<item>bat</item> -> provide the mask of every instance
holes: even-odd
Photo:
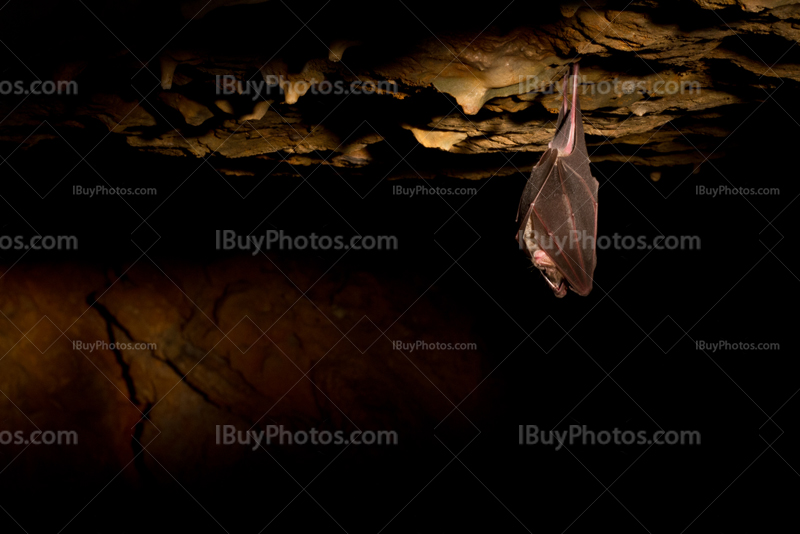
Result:
[[[519,227],[516,237],[520,247],[542,273],[557,298],[565,297],[567,287],[582,296],[588,295],[592,288],[596,259],[597,213],[598,182],[591,174],[578,95],[578,64],[574,63],[571,70],[573,78],[571,107],[567,111],[569,71],[563,81],[562,101],[556,126],[556,132],[547,149],[533,169],[521,196],[517,217]]]

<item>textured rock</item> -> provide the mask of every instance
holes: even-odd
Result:
[[[81,81],[81,98],[65,103],[63,97],[37,96],[0,104],[0,140],[31,145],[54,136],[44,129],[32,133],[44,117],[66,139],[100,122],[134,148],[170,155],[294,161],[301,165],[325,164],[367,172],[378,165],[395,166],[382,158],[399,152],[392,139],[402,139],[404,128],[412,131],[424,149],[460,155],[543,151],[551,135],[560,96],[555,92],[570,60],[581,59],[582,105],[594,161],[616,159],[633,140],[642,143],[635,164],[659,166],[703,161],[703,147],[718,143],[769,91],[785,83],[800,83],[800,62],[790,48],[800,39],[800,4],[785,1],[697,0],[692,4],[671,5],[665,2],[636,2],[621,11],[602,1],[563,4],[553,17],[542,17],[542,22],[522,25],[512,19],[480,31],[460,31],[456,26],[431,34],[408,34],[401,50],[377,56],[384,34],[325,40],[317,37],[322,53],[308,48],[266,50],[262,53],[195,37],[165,49],[146,67],[122,50],[99,57],[65,58],[58,63],[55,78]],[[218,7],[228,20],[273,10],[273,3],[225,1],[211,3],[181,2],[181,11],[186,18],[199,17]],[[121,80],[160,78],[160,90],[132,92]],[[429,168],[416,168],[420,175],[444,174],[454,165],[432,158]],[[157,111],[159,101],[180,111],[186,124],[177,124]],[[355,146],[351,137],[366,123],[377,136]],[[221,95],[219,75],[236,81],[234,93]],[[675,130],[693,133],[692,142],[678,133],[666,145],[659,132]],[[280,80],[268,94],[258,94],[253,85],[271,80]],[[471,169],[469,177],[492,176],[497,168]],[[110,77],[101,90],[95,80],[101,70]],[[337,83],[345,90],[340,95],[325,91]],[[206,30],[215,29],[213,17],[203,17]],[[366,147],[374,143],[391,145],[375,152]]]
[[[186,123],[192,126],[199,126],[208,119],[214,116],[212,112],[205,106],[189,99],[182,95],[175,93],[163,93],[159,96],[163,102],[180,112]]]
[[[169,278],[155,267],[135,266],[121,278],[81,266],[14,267],[0,278],[0,386],[0,420],[5,428],[75,429],[85,447],[74,450],[86,476],[115,474],[134,458],[140,442],[172,472],[195,478],[238,460],[240,452],[213,444],[216,425],[233,424],[242,429],[278,423],[293,429],[383,429],[396,431],[411,443],[418,429],[433,427],[453,409],[447,399],[464,399],[483,378],[482,357],[477,351],[429,350],[407,354],[393,349],[392,340],[434,339],[443,343],[471,342],[472,319],[445,300],[425,296],[415,301],[425,288],[364,273],[320,278],[322,271],[307,265],[284,265],[291,282],[271,262],[240,258],[200,268],[177,265],[163,266]],[[30,451],[13,464],[12,471],[34,470],[42,458],[53,459],[52,450]],[[164,473],[147,455],[138,469]],[[107,344],[95,349],[76,348],[75,342]],[[113,350],[109,343],[145,344]],[[2,449],[12,458],[22,447]],[[316,284],[306,297],[297,290]],[[471,397],[479,402],[486,388]]]
[[[439,148],[446,151],[450,150],[453,146],[469,136],[465,133],[422,130],[417,128],[411,128],[412,133],[420,144],[428,148]]]

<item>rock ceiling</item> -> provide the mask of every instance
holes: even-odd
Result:
[[[398,4],[397,21],[370,22],[369,6],[353,6],[351,13],[324,4],[293,6],[280,2],[194,0],[147,7],[145,2],[93,2],[67,7],[61,2],[44,2],[52,9],[44,15],[39,4],[12,3],[2,24],[4,80],[73,82],[78,94],[6,95],[0,103],[0,142],[28,147],[48,139],[88,136],[98,142],[124,142],[134,151],[208,159],[222,172],[247,175],[270,166],[291,174],[306,166],[329,165],[357,174],[378,170],[392,177],[449,175],[470,178],[513,173],[532,164],[551,138],[560,98],[558,84],[570,62],[580,60],[585,129],[593,161],[627,161],[644,166],[696,165],[738,147],[723,142],[778,86],[800,82],[797,41],[800,36],[800,4],[777,0],[695,0],[691,2],[637,1],[628,4],[598,1],[553,5],[532,18],[530,8],[516,6],[497,15],[460,18],[412,4]],[[416,152],[413,169],[392,167],[411,152]],[[34,28],[44,44],[25,45]],[[67,29],[58,21],[65,17],[77,21]],[[524,156],[507,165],[514,152]],[[261,28],[246,29],[256,19]],[[150,23],[150,34],[139,24]]]

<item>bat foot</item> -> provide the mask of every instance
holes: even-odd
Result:
[[[562,298],[566,295],[567,291],[566,286],[567,285],[562,282],[557,288],[553,286],[554,295],[558,298]]]

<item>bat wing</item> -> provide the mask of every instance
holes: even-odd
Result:
[[[532,214],[534,202],[547,180],[553,172],[558,156],[557,150],[549,149],[542,156],[539,161],[534,167],[523,191],[518,210],[517,219],[519,226],[517,236],[520,246],[530,258],[533,255],[526,245],[524,237],[525,229]]]
[[[593,275],[596,263],[595,245],[596,237],[597,203],[597,181],[592,184],[576,178],[581,177],[565,158],[559,158],[550,177],[545,183],[533,204],[532,214],[537,244],[550,258],[576,293],[585,296],[591,291]]]
[[[591,174],[589,157],[585,142],[579,103],[571,111],[576,114],[576,135],[574,151],[569,155],[558,157],[550,177],[541,188],[533,203],[533,215],[542,229],[543,239],[537,243],[553,261],[576,293],[585,296],[591,291],[596,263],[596,248],[598,201],[598,182]]]

